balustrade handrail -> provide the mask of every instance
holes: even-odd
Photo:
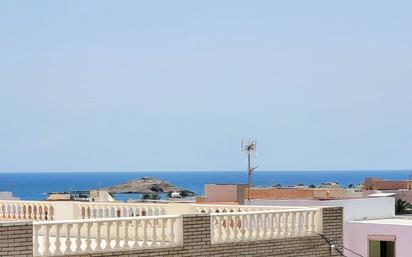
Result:
[[[128,205],[132,206],[136,205],[149,206],[165,206],[169,203],[155,203],[137,202],[76,202],[76,204],[81,205]]]
[[[286,209],[296,208],[298,207],[303,209],[306,208],[310,208],[312,207],[298,206],[282,206],[256,205],[242,205],[230,204],[232,205],[226,204],[208,204],[207,202],[205,203],[192,203],[191,205],[195,207],[220,207],[225,208],[223,207],[232,208],[241,208],[245,209],[252,208],[259,209],[257,208],[270,209],[277,209],[281,208]]]
[[[212,213],[209,215],[214,216],[230,216],[247,215],[256,214],[275,213],[281,213],[298,212],[317,211],[321,210],[318,208],[298,208],[300,209],[296,209],[276,210],[265,210],[257,211],[237,212],[230,212],[216,213]]]
[[[157,216],[133,217],[105,218],[81,220],[72,220],[45,222],[33,222],[33,256],[54,256],[56,255],[65,256],[73,254],[88,254],[96,252],[108,252],[122,250],[128,250],[178,246],[183,243],[182,224],[182,215],[161,215]]]
[[[105,222],[125,221],[144,220],[162,219],[167,218],[179,218],[182,216],[180,215],[159,215],[157,216],[143,216],[129,217],[107,218],[87,219],[83,220],[75,219],[71,220],[53,221],[37,221],[33,222],[34,227],[35,226],[48,225],[53,225],[53,224],[57,225],[72,224],[82,224],[86,223]]]
[[[282,238],[306,236],[316,235],[322,232],[322,217],[321,208],[315,208],[300,208],[277,210],[249,211],[245,212],[236,212],[214,213],[210,213],[211,223],[211,238],[212,244],[219,244],[229,242],[249,241],[264,240],[276,238]]]
[[[52,203],[55,201],[45,201],[29,200],[0,200],[0,204],[1,202],[12,203]]]

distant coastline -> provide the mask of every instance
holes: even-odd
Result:
[[[105,187],[132,179],[139,178],[145,176],[151,176],[168,181],[180,187],[189,189],[199,194],[203,194],[203,185],[209,183],[246,183],[247,176],[245,171],[166,171],[151,171],[149,172],[15,172],[17,173],[5,172],[0,173],[0,191],[13,191],[14,195],[20,197],[25,200],[39,200],[44,198],[44,193],[49,192],[71,190],[87,190]],[[257,170],[254,175],[254,185],[263,187],[279,184],[283,186],[302,184],[308,185],[313,184],[317,185],[323,182],[337,182],[342,186],[355,185],[363,182],[365,177],[377,177],[385,179],[401,180],[411,177],[412,171],[408,170],[375,170],[361,171],[357,170],[349,171],[325,171],[321,170],[307,171],[261,171]]]

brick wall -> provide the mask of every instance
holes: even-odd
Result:
[[[33,252],[32,247],[32,227],[31,223],[27,222],[0,222],[0,257],[31,257]]]
[[[256,199],[304,199],[325,198],[329,198],[342,197],[346,196],[346,191],[341,188],[332,188],[328,189],[324,188],[313,188],[315,189],[309,188],[251,188],[248,194],[248,189],[245,189],[245,198]]]
[[[262,257],[267,256],[302,257],[322,257],[339,256],[339,254],[332,255],[329,244],[320,236],[312,236],[295,238],[266,240],[250,242],[234,243],[211,244],[210,229],[210,216],[205,214],[200,214],[196,215],[187,215],[183,216],[183,246],[179,247],[141,250],[112,252],[77,255],[79,257],[103,257],[107,256],[130,257],[147,257],[151,256],[166,257],[184,257],[199,256],[204,257],[208,256],[217,257],[236,257],[241,256]],[[340,248],[342,247],[342,208],[323,208],[323,226],[325,236]],[[1,251],[0,257],[3,257]],[[20,255],[11,255],[15,257]]]

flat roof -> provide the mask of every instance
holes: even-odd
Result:
[[[372,224],[376,224],[391,225],[401,225],[412,226],[412,216],[397,216],[393,218],[381,219],[366,220],[354,221],[348,221],[351,223]]]
[[[387,197],[394,196],[397,194],[395,193],[376,193],[368,195],[368,197]]]

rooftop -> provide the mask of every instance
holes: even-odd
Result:
[[[353,221],[349,221],[352,223],[373,224],[394,225],[399,225],[412,226],[412,216],[407,215],[404,215],[400,216],[395,216],[394,218],[380,219],[365,220]]]

